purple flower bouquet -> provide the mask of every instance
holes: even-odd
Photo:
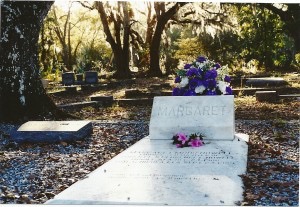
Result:
[[[189,64],[185,64],[184,69],[179,69],[177,72],[177,77],[175,78],[175,82],[177,85],[173,90],[173,96],[186,96],[209,95],[232,95],[232,90],[230,86],[230,77],[226,74],[228,74],[228,70],[227,66],[222,66],[218,63],[211,61],[205,57],[199,56],[193,63]]]

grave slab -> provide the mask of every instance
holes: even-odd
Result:
[[[278,87],[280,86],[284,86],[288,85],[288,82],[282,78],[272,77],[267,77],[263,78],[249,78],[246,82],[246,86],[253,87],[269,87],[274,86]]]
[[[234,205],[243,200],[243,183],[240,176],[246,172],[248,148],[247,143],[249,136],[242,134],[234,134],[233,96],[213,96],[211,97],[155,97],[150,122],[150,134],[91,173],[84,179],[79,181],[50,200],[45,204],[58,204],[62,205],[73,204],[129,205],[196,205],[200,206],[207,205]],[[184,126],[190,129],[185,133],[203,132],[212,139],[205,139],[205,145],[198,148],[176,148],[171,137],[180,130],[185,130]],[[210,129],[206,122],[215,126]],[[177,124],[189,122],[183,126]],[[202,124],[206,127],[201,128]],[[217,131],[212,133],[209,131]]]
[[[90,174],[84,179],[79,181],[50,200],[45,204],[58,204],[62,205],[71,204],[99,204],[122,205],[229,205],[236,205],[236,202],[243,200],[243,184],[241,178],[238,176],[246,172],[247,158],[247,145],[242,136],[238,134],[235,139],[231,141],[216,141],[208,142],[205,146],[198,148],[177,148],[173,145],[171,140],[163,140],[151,139],[147,137],[141,140],[106,163]]]
[[[29,121],[20,126],[19,129],[11,134],[13,141],[18,143],[29,142],[35,143],[44,142],[51,143],[63,141],[72,141],[79,140],[91,135],[92,131],[92,123],[89,121]]]

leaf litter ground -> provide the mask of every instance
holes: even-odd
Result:
[[[26,144],[18,145],[11,142],[9,132],[15,129],[19,126],[7,124],[0,124],[0,203],[21,203],[36,204],[43,203],[85,176],[148,134],[148,127],[151,111],[151,106],[114,106],[105,108],[89,107],[78,109],[74,109],[69,112],[78,116],[83,119],[94,120],[92,136],[84,140],[71,143],[43,144]],[[300,102],[296,100],[285,100],[278,103],[257,103],[254,96],[237,97],[235,101],[236,132],[250,134],[247,174],[241,175],[245,185],[244,200],[239,205],[282,205],[299,206],[299,110]],[[87,101],[90,95],[112,95],[119,98],[124,97],[124,89],[139,88],[146,90],[150,84],[166,83],[169,79],[140,79],[134,84],[120,84],[110,89],[95,90],[79,92],[75,96],[67,93],[55,93],[49,94],[57,104],[62,104]]]

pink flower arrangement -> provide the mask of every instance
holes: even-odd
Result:
[[[189,137],[187,136],[183,133],[180,132],[175,135],[174,135],[172,139],[173,139],[173,144],[175,144],[177,148],[190,147],[199,147],[204,145],[205,144],[203,140],[204,135],[200,134],[199,135],[195,134],[191,134]]]

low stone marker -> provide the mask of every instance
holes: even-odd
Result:
[[[246,173],[248,147],[246,142],[249,136],[240,134],[234,134],[234,123],[233,96],[215,96],[213,97],[155,97],[150,122],[150,135],[144,138],[103,165],[90,174],[84,179],[79,181],[50,200],[45,204],[92,204],[115,205],[188,205],[236,205],[236,202],[243,200],[243,183],[239,175]],[[187,133],[201,132],[207,136],[204,146],[194,148],[190,147],[178,148],[172,143],[172,136],[182,130]],[[205,125],[206,120],[209,124]]]
[[[279,98],[277,92],[275,91],[258,91],[255,93],[256,99],[256,101],[261,102],[272,102],[270,103],[278,101]]]
[[[67,73],[63,73],[62,76],[62,84],[67,86],[72,85],[75,83],[75,76],[74,72],[65,72]]]
[[[265,78],[249,78],[246,82],[246,86],[253,87],[271,87],[276,86],[274,87],[284,86],[288,85],[288,82],[282,78],[272,77],[267,77]]]
[[[92,131],[92,123],[89,121],[29,121],[20,126],[18,130],[11,134],[13,141],[19,143],[28,142],[37,143],[41,142],[52,143],[63,141],[74,141],[79,140],[91,135]]]
[[[114,100],[113,96],[107,96],[93,95],[94,96],[90,96],[91,101],[95,101],[100,102],[105,106],[112,106],[112,105],[114,101]]]
[[[69,93],[76,93],[77,91],[77,87],[75,86],[66,86],[64,87],[66,92]]]
[[[88,84],[97,84],[98,82],[98,72],[94,71],[86,71],[85,74],[85,83]]]

